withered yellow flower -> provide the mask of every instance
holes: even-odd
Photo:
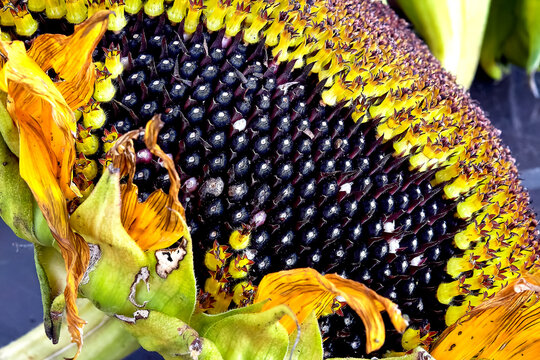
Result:
[[[514,161],[479,108],[390,9],[378,1],[306,1],[142,0],[55,3],[36,0],[3,10],[0,26],[14,41],[1,43],[2,64],[0,89],[7,94],[7,109],[13,122],[2,122],[1,132],[9,149],[19,157],[19,172],[30,188],[64,257],[67,272],[66,307],[71,336],[80,345],[80,325],[74,301],[77,290],[107,314],[122,321],[144,347],[172,358],[180,354],[189,358],[256,358],[263,353],[276,360],[294,353],[306,357],[362,356],[377,350],[411,350],[420,344],[442,358],[453,352],[448,343],[458,339],[452,330],[464,326],[469,331],[488,319],[504,325],[500,304],[521,309],[514,316],[520,320],[537,310],[528,298],[507,295],[507,285],[536,272],[540,263],[535,220],[526,191],[520,185]],[[531,351],[540,322],[534,318],[528,328],[519,328],[512,341],[496,339],[511,360]],[[458,347],[480,354],[487,349],[469,347],[465,339]],[[382,312],[387,311],[394,329],[385,329]],[[50,33],[32,36],[35,23]],[[224,337],[236,330],[239,338]]]

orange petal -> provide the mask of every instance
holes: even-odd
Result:
[[[158,115],[147,123],[145,130],[145,142],[148,149],[162,160],[165,168],[168,169],[171,183],[169,195],[160,190],[155,191],[142,203],[137,200],[138,188],[131,182],[134,172],[135,152],[134,154],[133,140],[139,136],[139,131],[135,130],[128,133],[119,138],[110,152],[113,159],[113,165],[121,170],[121,175],[128,175],[128,183],[122,186],[122,208],[121,217],[124,228],[142,250],[155,250],[168,247],[180,239],[187,231],[184,208],[177,199],[180,186],[180,180],[173,161],[162,150],[157,144],[157,139],[159,132],[163,125]]]
[[[74,342],[81,346],[81,336],[80,329],[85,322],[79,318],[75,302],[77,295],[77,288],[88,263],[88,248],[86,243],[72,232],[69,226],[66,198],[75,195],[70,189],[72,168],[74,160],[74,138],[70,130],[75,121],[73,113],[51,80],[26,53],[21,42],[8,43],[0,42],[0,51],[7,60],[0,72],[0,89],[8,93],[8,111],[16,123],[19,131],[19,165],[21,177],[25,180],[32,192],[61,250],[68,275],[65,293],[68,326]]]
[[[2,69],[1,74],[2,90],[7,92],[10,100],[7,105],[8,111],[20,129],[20,123],[32,124],[47,142],[47,154],[51,155],[50,171],[55,176],[67,198],[73,198],[77,193],[72,191],[71,177],[72,167],[75,161],[74,138],[71,130],[75,127],[76,122],[71,110],[54,84],[43,71],[26,53],[22,42],[14,42],[10,44],[2,42],[0,46],[0,50],[8,60]]]
[[[445,330],[437,342],[433,344],[431,354],[438,360],[484,359],[499,360],[536,359],[540,353],[540,273],[519,279],[499,292],[491,299],[487,300],[474,308],[458,322]]]
[[[367,338],[366,349],[368,353],[378,349],[383,345],[385,338],[384,324],[380,312],[386,310],[389,314],[396,329],[401,332],[405,330],[407,324],[396,305],[389,300],[377,294],[362,284],[333,274],[323,276],[313,269],[303,268],[269,274],[262,279],[255,297],[254,303],[268,300],[263,307],[263,311],[282,304],[289,306],[295,313],[299,322],[303,322],[309,314],[313,312],[319,317],[329,305],[331,305],[337,296],[341,296],[360,316],[366,328],[366,334]],[[280,322],[291,332],[296,329],[295,321],[285,316]]]
[[[37,38],[33,43],[29,51],[29,55],[45,72],[52,68],[63,81],[55,84],[72,110],[75,110],[88,103],[93,91],[96,71],[92,61],[92,54],[107,28],[110,11],[99,11],[83,23],[75,27],[74,33],[70,36],[55,34],[45,34]]]
[[[124,185],[122,191],[122,208],[121,217],[124,228],[143,250],[154,250],[166,248],[173,244],[180,239],[187,230],[187,228],[183,214],[183,208],[178,206],[171,197],[160,190],[154,191],[144,203],[139,202],[137,196],[138,191],[136,185]]]

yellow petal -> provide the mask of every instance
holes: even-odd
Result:
[[[452,360],[479,359],[502,360],[536,359],[540,353],[540,273],[516,280],[492,298],[477,306],[458,322],[445,330],[437,342],[433,344],[431,354],[438,360]]]
[[[45,72],[52,68],[63,81],[55,84],[72,110],[75,110],[88,103],[93,91],[96,74],[95,68],[92,62],[92,54],[107,28],[110,11],[99,11],[86,21],[75,27],[74,33],[70,36],[55,34],[45,34],[37,38],[33,43],[29,51],[29,55]]]
[[[0,51],[8,60],[0,72],[0,86],[2,90],[8,93],[8,102],[7,107],[10,114],[20,131],[20,123],[31,124],[47,141],[47,154],[51,157],[50,168],[51,173],[56,177],[66,197],[71,198],[76,195],[71,190],[71,170],[74,163],[74,138],[70,129],[74,128],[76,123],[71,110],[64,100],[52,81],[26,53],[23,42],[16,42],[10,43],[0,42]]]
[[[81,336],[80,329],[85,322],[78,317],[78,311],[75,303],[78,285],[88,264],[88,248],[86,243],[72,232],[69,226],[66,199],[75,195],[70,189],[71,181],[71,173],[74,160],[74,138],[69,129],[75,121],[73,113],[51,80],[26,54],[22,43],[16,42],[11,44],[0,42],[0,51],[7,61],[0,72],[0,88],[8,93],[8,111],[15,121],[19,131],[19,164],[21,177],[25,180],[32,192],[61,250],[68,275],[65,292],[68,327],[74,341],[81,347]]]
[[[403,332],[407,326],[407,322],[403,318],[396,304],[374,292],[362,284],[333,274],[323,276],[313,269],[303,268],[269,274],[263,278],[259,286],[254,302],[256,303],[267,300],[262,311],[285,303],[295,312],[298,321],[302,323],[310,313],[314,313],[319,317],[329,305],[331,305],[337,296],[341,296],[360,316],[366,328],[367,343],[365,350],[369,353],[380,348],[383,344],[385,339],[385,328],[380,312],[386,310],[389,314],[393,324],[399,332]],[[297,327],[291,318],[285,317],[280,322],[291,332]]]

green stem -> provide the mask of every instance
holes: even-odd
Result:
[[[79,300],[79,309],[81,317],[88,323],[84,326],[83,347],[78,360],[111,360],[122,359],[140,347],[138,343],[123,327],[120,321],[109,317],[94,307],[88,300]],[[53,345],[45,335],[43,323],[23,336],[0,349],[0,360],[29,360],[33,359],[54,360],[60,360],[73,357],[76,351],[76,345],[71,343],[66,324],[62,325],[62,334],[57,345]]]

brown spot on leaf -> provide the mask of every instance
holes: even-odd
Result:
[[[158,250],[154,253],[157,261],[156,266],[156,272],[161,278],[166,279],[171,272],[179,268],[180,261],[182,261],[185,256],[187,252],[186,248],[187,242],[185,238],[183,238],[175,244],[178,245],[167,249]]]
[[[137,310],[133,313],[133,317],[129,317],[124,315],[115,314],[114,316],[118,319],[127,323],[131,324],[135,324],[137,320],[143,319],[147,319],[149,315],[149,311],[147,310]]]
[[[133,282],[130,288],[130,293],[128,297],[129,301],[135,306],[140,308],[144,307],[147,303],[149,301],[145,301],[141,304],[137,303],[136,299],[136,295],[137,287],[138,283],[142,281],[146,284],[147,291],[150,291],[149,278],[150,276],[149,271],[147,267],[142,267],[138,273],[137,273]]]

